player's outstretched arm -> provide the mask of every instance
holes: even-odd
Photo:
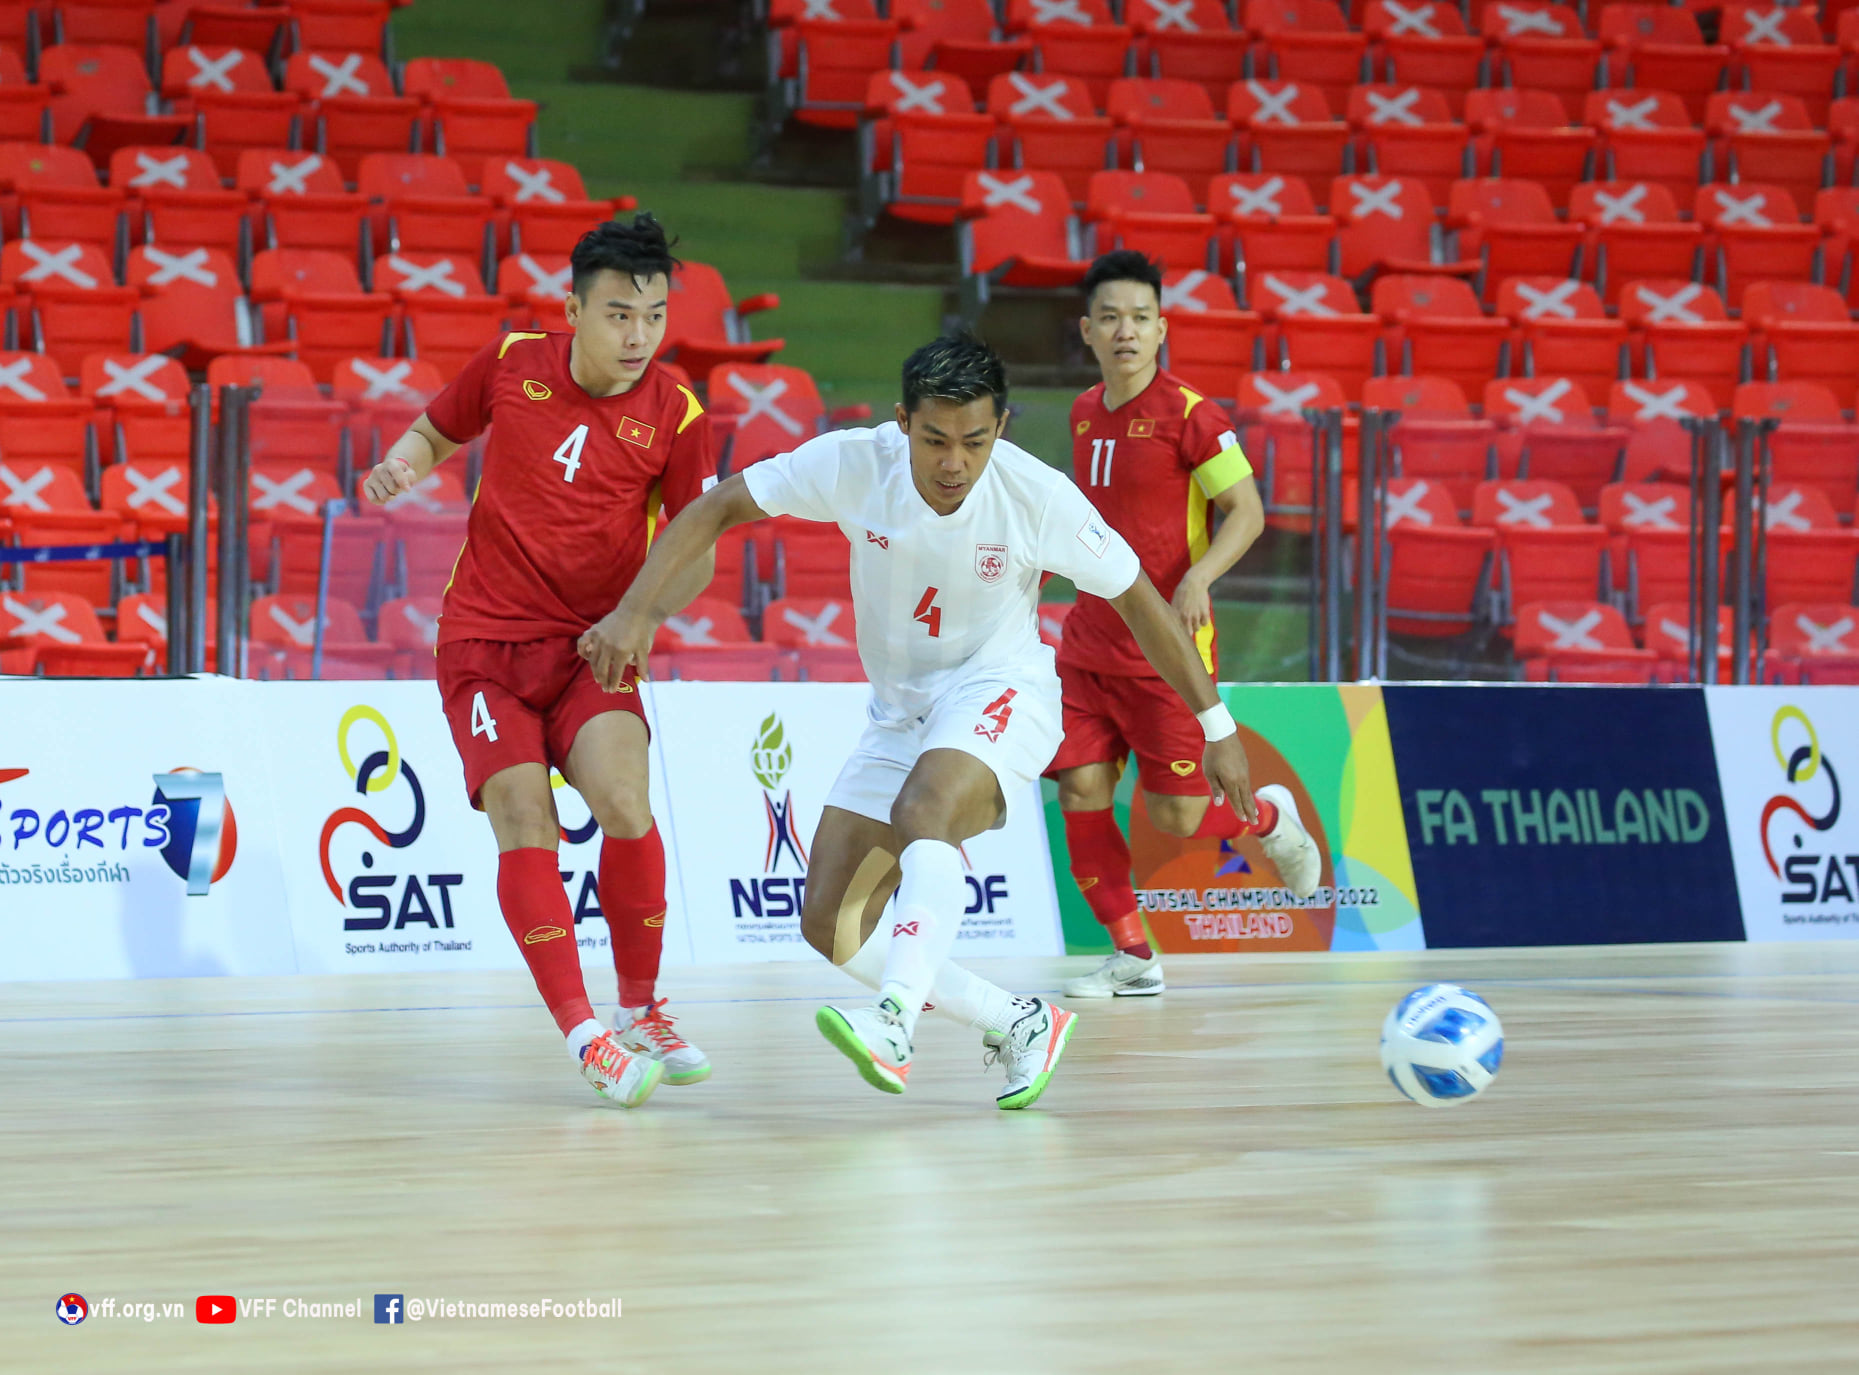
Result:
[[[1264,511],[1255,479],[1246,476],[1220,491],[1211,499],[1224,515],[1221,525],[1204,554],[1193,564],[1178,584],[1172,605],[1191,636],[1212,622],[1211,588],[1246,552],[1264,529]]]
[[[370,472],[363,484],[364,493],[373,504],[382,505],[413,488],[461,447],[441,435],[423,412],[391,447],[383,458]]]
[[[578,644],[580,655],[591,664],[597,683],[606,691],[617,690],[630,666],[643,675],[647,670],[652,639],[659,625],[690,598],[690,570],[712,555],[720,534],[734,526],[767,516],[755,502],[741,474],[727,478],[681,511],[654,541],[644,565],[616,608],[582,635]]]
[[[1208,737],[1202,765],[1216,801],[1229,797],[1236,812],[1247,821],[1257,821],[1257,810],[1250,787],[1248,762],[1236,733],[1236,727],[1181,620],[1144,573],[1140,573],[1129,589],[1110,602],[1122,617],[1149,663],[1198,716]]]

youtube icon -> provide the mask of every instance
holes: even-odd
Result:
[[[203,1295],[196,1298],[195,1314],[198,1324],[231,1324],[237,1319],[237,1302],[231,1295]]]

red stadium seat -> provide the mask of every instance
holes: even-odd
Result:
[[[1847,423],[1840,403],[1827,387],[1813,380],[1746,384],[1736,389],[1734,411],[1738,419],[1775,419],[1780,422],[1768,437],[1774,481],[1814,484],[1835,501],[1845,503],[1859,487],[1859,427]]]
[[[273,93],[274,89],[264,52],[227,45],[206,45],[188,43],[168,49],[162,60],[161,94],[171,102],[185,102],[202,93],[232,94]]]
[[[1512,277],[1497,292],[1496,312],[1513,322],[1520,336],[1523,377],[1569,377],[1590,396],[1604,396],[1621,375],[1628,333],[1622,321],[1608,319],[1596,291],[1577,280],[1548,277]]]
[[[934,223],[952,223],[960,203],[961,180],[970,169],[990,164],[996,124],[990,116],[976,114],[972,94],[960,79],[937,72],[890,70],[871,73],[866,94],[865,120],[860,125],[861,169],[867,180],[867,194],[883,201],[886,210],[899,218]]]
[[[1789,603],[1772,607],[1768,626],[1771,656],[1788,671],[1782,681],[1805,683],[1859,683],[1859,614],[1851,604],[1835,601],[1822,603]]]
[[[766,642],[791,648],[855,648],[856,640],[853,606],[849,598],[789,596],[770,602],[763,612],[763,637]]]
[[[1824,123],[1830,94],[1843,59],[1838,47],[1828,43],[1812,10],[1765,4],[1724,4],[1720,20],[1722,41],[1730,47],[1741,85],[1747,89],[1788,94],[1802,100],[1814,121]]]
[[[1730,53],[1722,45],[1706,45],[1695,17],[1687,9],[1662,3],[1605,4],[1600,12],[1596,33],[1607,48],[1607,84],[1629,87],[1646,93],[1671,92],[1682,99],[1693,122],[1701,121],[1707,97],[1721,86]]]
[[[1260,372],[1242,378],[1235,409],[1244,446],[1258,473],[1268,523],[1289,530],[1308,530],[1313,513],[1311,432],[1301,413],[1307,408],[1342,409],[1346,401],[1341,385],[1330,375],[1311,373]]]
[[[1765,606],[1777,606],[1795,602],[1852,604],[1855,598],[1855,569],[1859,564],[1859,529],[1815,529],[1803,530],[1771,525],[1767,535],[1763,597]]]
[[[396,513],[389,519],[392,546],[390,579],[403,597],[437,598],[443,595],[465,540],[467,519],[463,514],[431,515],[417,509]]]
[[[221,92],[199,88],[189,99],[193,114],[191,129],[192,141],[211,155],[222,176],[236,176],[242,156],[249,151],[296,147],[310,118],[310,104],[294,92],[258,91]]]
[[[530,324],[554,325],[562,320],[563,302],[572,289],[572,266],[568,255],[519,253],[504,257],[499,265],[495,289],[513,305],[527,307],[531,312]]]
[[[1621,291],[1620,316],[1645,342],[1644,375],[1649,378],[1677,377],[1706,384],[1720,409],[1730,406],[1735,386],[1748,378],[1747,325],[1729,320],[1717,292],[1695,282],[1670,279],[1636,282]]]
[[[460,58],[419,58],[408,61],[403,74],[404,93],[427,103],[434,151],[461,161],[473,186],[482,183],[482,167],[497,158],[535,157],[535,119],[538,107],[533,101],[513,99],[501,71],[492,63]]]
[[[1754,372],[1771,380],[1813,382],[1829,387],[1842,410],[1859,402],[1859,324],[1854,323],[1838,291],[1810,283],[1761,281],[1750,284],[1743,300],[1743,317],[1753,327]]]
[[[94,289],[69,289],[41,286],[35,289],[31,314],[34,350],[51,355],[70,378],[77,376],[84,356],[92,353],[140,350],[140,323],[137,316],[139,294],[134,288],[105,286]]]
[[[1468,129],[1457,121],[1444,94],[1421,86],[1357,85],[1350,92],[1346,113],[1348,122],[1357,132],[1358,154],[1371,174],[1414,178],[1426,185],[1436,207],[1445,207],[1452,182],[1468,174]]]
[[[1702,278],[1703,229],[1696,224],[1682,223],[1671,194],[1661,183],[1643,182],[1590,182],[1575,186],[1570,199],[1569,220],[1585,225],[1594,266],[1592,277],[1606,305],[1616,305],[1624,283],[1643,278]]]
[[[1334,180],[1328,193],[1330,208],[1338,223],[1339,271],[1348,278],[1358,279],[1375,269],[1408,273],[1431,269],[1468,274],[1476,269],[1476,262],[1456,263],[1449,260],[1441,224],[1435,218],[1430,194],[1422,183],[1414,180],[1382,177],[1343,177]]]
[[[377,611],[378,642],[398,650],[393,669],[396,679],[430,679],[436,676],[435,650],[442,600],[434,597],[399,597],[384,602]]]
[[[1830,135],[1815,127],[1807,108],[1797,97],[1766,92],[1720,92],[1709,99],[1705,125],[1724,151],[1717,164],[1725,180],[1737,182],[1759,181],[1784,187],[1799,205],[1811,205],[1818,190],[1826,185],[1833,155]]]
[[[240,7],[229,0],[219,4],[197,4],[189,7],[179,34],[180,42],[247,49],[273,60],[287,49],[293,13],[272,8]]]
[[[327,379],[341,360],[351,357],[388,355],[392,352],[393,297],[380,293],[285,293],[287,328],[299,359],[309,365],[320,380]]]
[[[474,259],[463,255],[426,252],[393,252],[374,263],[373,284],[376,290],[390,294],[402,301],[420,297],[436,297],[453,300],[463,300],[487,295]]]
[[[1584,95],[1598,84],[1596,79],[1601,50],[1601,43],[1586,36],[1574,9],[1540,0],[1518,0],[1514,3],[1485,5],[1482,15],[1482,31],[1497,50],[1507,86],[1554,92],[1563,103],[1568,123],[1579,121]],[[1506,175],[1529,175],[1513,167]]]
[[[362,283],[352,258],[339,252],[317,249],[280,248],[264,250],[253,257],[250,275],[253,300],[261,306],[264,337],[281,340],[288,334],[286,297],[292,293],[353,294],[362,292]]]
[[[1260,356],[1260,316],[1239,310],[1231,289],[1223,280],[1202,270],[1168,273],[1163,280],[1162,307],[1168,322],[1166,367],[1205,395],[1227,402],[1238,396],[1245,377],[1256,369]]]
[[[1239,142],[1241,166],[1255,172],[1270,172],[1301,177],[1320,206],[1329,195],[1332,182],[1342,167],[1352,136],[1347,124],[1334,118],[1321,89],[1313,82],[1248,79],[1230,87],[1226,115],[1236,130],[1244,130]]]
[[[1089,263],[1080,257],[1079,230],[1071,213],[1071,191],[1057,173],[1024,171],[973,172],[964,180],[963,215],[956,228],[962,274],[977,300],[985,303],[995,285],[1023,288],[1073,288]]]
[[[903,69],[930,68],[964,80],[972,89],[981,90],[996,76],[1022,66],[1031,55],[1031,42],[1024,39],[1001,41],[989,0],[893,0],[889,14],[903,26],[898,45]]]
[[[1818,280],[1821,269],[1821,235],[1818,226],[1802,223],[1796,206],[1785,187],[1770,183],[1745,182],[1735,186],[1716,184],[1698,187],[1694,210],[1713,247],[1716,284],[1732,307],[1740,310],[1744,288],[1757,280]]]
[[[1468,35],[1459,7],[1434,0],[1408,4],[1395,0],[1370,0],[1363,11],[1363,30],[1374,45],[1372,53],[1382,64],[1381,80],[1430,86],[1445,93],[1456,117],[1463,116],[1463,92],[1482,85],[1486,46],[1482,38]]]
[[[1675,202],[1690,204],[1696,184],[1708,178],[1706,134],[1698,123],[1702,108],[1695,115],[1678,96],[1666,90],[1593,91],[1586,99],[1586,122],[1602,131],[1603,145],[1599,161],[1608,181],[1654,183],[1668,190]],[[1673,9],[1670,13],[1687,18],[1684,11]]]
[[[1594,681],[1597,670],[1632,668],[1646,674],[1635,681],[1650,681],[1654,654],[1635,646],[1628,626],[1618,610],[1603,602],[1581,599],[1568,601],[1534,601],[1516,608],[1513,651],[1524,666],[1527,681]]]
[[[418,151],[422,105],[416,98],[397,96],[391,76],[378,58],[362,53],[324,53],[306,50],[293,55],[286,66],[284,89],[313,103],[316,150],[332,158],[348,178],[356,175],[361,157],[369,153]]]
[[[1569,277],[1579,276],[1582,230],[1579,225],[1559,223],[1545,190],[1533,182],[1490,178],[1455,182],[1450,192],[1449,223],[1457,229],[1459,256],[1478,259],[1480,295],[1491,301],[1507,278],[1519,275]]]
[[[1516,607],[1538,602],[1592,601],[1604,593],[1603,569],[1608,540],[1605,528],[1583,522],[1574,494],[1558,482],[1509,480],[1481,483],[1474,496],[1473,525],[1496,529],[1501,554],[1498,575],[1504,622],[1511,621]]]
[[[1302,179],[1264,173],[1236,173],[1214,178],[1208,185],[1206,209],[1221,221],[1232,248],[1230,256],[1242,281],[1248,272],[1278,269],[1334,272],[1339,268],[1335,217],[1317,214],[1307,185]]]
[[[1566,206],[1573,186],[1591,177],[1598,136],[1595,130],[1578,126],[1567,102],[1569,94],[1540,90],[1481,90],[1466,93],[1466,120],[1479,134],[1473,145],[1482,175],[1540,182],[1556,207]]]
[[[382,55],[387,23],[393,7],[385,0],[292,0],[300,44],[308,48],[329,52],[359,51],[375,55]]]
[[[850,129],[857,126],[868,76],[873,71],[894,66],[899,28],[895,21],[874,18],[831,22],[802,22],[793,26],[797,65],[795,74],[781,84],[783,106],[801,123],[827,128]]]
[[[728,600],[701,596],[679,613],[667,618],[655,635],[653,649],[657,653],[751,643],[751,636],[739,609]]]
[[[1406,376],[1427,375],[1452,379],[1468,392],[1508,370],[1509,323],[1483,315],[1471,287],[1457,278],[1433,275],[1393,274],[1377,278],[1372,291],[1372,309],[1391,329],[1391,347],[1398,352],[1399,371]]]
[[[804,370],[782,366],[725,364],[712,375],[708,401],[711,415],[730,418],[734,426],[729,444],[728,469],[733,473],[763,458],[791,450],[823,430],[827,413],[812,378]]]
[[[837,526],[782,517],[770,524],[775,543],[774,590],[777,598],[808,598],[839,603],[850,610],[849,549],[845,536]],[[850,639],[844,632],[846,623],[835,616],[816,624],[813,633]],[[773,623],[764,612],[764,637],[773,639]],[[814,642],[824,647],[839,647],[824,637]],[[794,628],[798,632],[804,628],[797,622]]]
[[[753,340],[744,317],[779,307],[780,296],[768,292],[734,301],[720,272],[707,264],[687,260],[671,280],[668,322],[660,357],[677,362],[697,378],[706,378],[714,368],[728,362],[762,363],[784,346],[783,339]]]
[[[106,166],[115,149],[128,144],[155,145],[177,143],[193,124],[187,117],[147,114],[152,88],[144,56],[133,49],[104,44],[67,43],[45,48],[39,59],[39,80],[54,90],[51,103],[54,138],[61,144],[80,144],[97,166]]]
[[[1496,543],[1492,530],[1463,527],[1445,488],[1422,479],[1392,479],[1388,485],[1387,561],[1383,592],[1388,627],[1391,632],[1430,637],[1453,636],[1469,630],[1482,612],[1491,587],[1492,561]]]
[[[1087,219],[1095,223],[1099,251],[1115,246],[1132,249],[1163,262],[1165,267],[1179,269],[1217,267],[1216,228],[1212,215],[1197,213],[1192,192],[1180,177],[1160,172],[1105,171],[1092,174],[1087,193]]]
[[[1146,54],[1146,67],[1139,55],[1139,65],[1147,76],[1198,82],[1216,107],[1223,105],[1228,85],[1242,78],[1249,41],[1245,34],[1235,29],[1226,7],[1218,0],[1191,0],[1185,7],[1176,0],[1130,0],[1123,13],[1139,40],[1139,54]]]
[[[0,638],[26,642],[24,648],[0,653],[0,672],[19,673],[75,674],[85,676],[135,676],[147,659],[144,646],[111,644],[106,638],[92,602],[82,595],[55,590],[0,593]]]
[[[1360,80],[1367,39],[1359,32],[1351,31],[1342,10],[1330,0],[1248,0],[1242,14],[1244,29],[1258,40],[1254,50],[1254,71],[1262,64],[1272,79],[1307,82],[1320,87],[1331,107],[1340,109],[1346,101],[1348,88]]]
[[[509,309],[500,297],[489,296],[457,298],[422,295],[404,297],[406,356],[433,362],[447,381],[454,377],[487,340],[510,327]]]
[[[1060,173],[1074,202],[1081,205],[1086,200],[1091,173],[1116,165],[1112,121],[1097,114],[1087,86],[1078,78],[1059,75],[1030,75],[1014,72],[995,78],[989,88],[988,109],[1007,129],[1014,167]]]
[[[1370,376],[1384,371],[1381,349],[1382,322],[1374,315],[1361,313],[1353,291],[1340,278],[1320,273],[1271,272],[1258,274],[1248,285],[1250,307],[1260,312],[1272,326],[1268,339],[1268,365],[1284,370],[1324,372],[1335,379],[1351,401],[1359,396],[1362,383]]]
[[[1425,414],[1427,397],[1422,396],[1418,409],[1403,407],[1400,419],[1386,432],[1396,478],[1424,480],[1448,493],[1455,511],[1469,511],[1476,484],[1495,476],[1497,428],[1493,421],[1474,419],[1463,413]],[[1423,379],[1375,379],[1365,387],[1364,406],[1372,405],[1371,391],[1392,382],[1421,383]],[[1456,393],[1456,385],[1444,379],[1424,379]],[[1352,513],[1345,512],[1345,522],[1351,521]]]
[[[796,652],[775,645],[752,643],[652,656],[652,676],[660,679],[706,681],[799,681],[799,662]]]
[[[1109,117],[1128,132],[1133,166],[1142,171],[1172,173],[1201,180],[1233,169],[1234,163],[1233,130],[1217,113],[1204,87],[1190,81],[1162,79],[1124,79],[1111,82],[1107,107]]]
[[[258,676],[291,679],[310,679],[316,666],[314,652],[318,627],[317,600],[313,595],[271,595],[257,598],[251,605],[250,620],[254,662],[265,651]],[[368,640],[355,607],[345,600],[332,596],[324,603],[321,675],[326,678],[385,678],[400,652],[393,646]]]
[[[212,355],[260,346],[260,325],[240,286],[240,272],[231,257],[218,249],[171,250],[149,243],[128,255],[128,283],[141,293],[141,330],[144,348],[159,353],[175,352],[193,366],[202,366]]]

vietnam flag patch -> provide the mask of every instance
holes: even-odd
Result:
[[[650,450],[655,438],[655,427],[627,416],[623,416],[616,434],[622,440]]]
[[[1151,418],[1134,418],[1129,423],[1126,437],[1134,439],[1153,438],[1155,430],[1155,420]]]

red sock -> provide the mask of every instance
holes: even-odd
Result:
[[[1131,882],[1129,849],[1112,810],[1063,812],[1071,871],[1092,912],[1106,929],[1117,948],[1148,959],[1150,953]]]
[[[1256,824],[1242,820],[1227,799],[1209,806],[1201,824],[1194,833],[1194,838],[1234,838],[1248,834],[1263,835],[1269,833],[1277,824],[1278,812],[1273,802],[1255,798],[1259,818]]]
[[[602,843],[598,874],[599,899],[608,925],[618,981],[620,1006],[636,1009],[653,1002],[660,963],[667,905],[665,856],[661,838],[655,826],[636,840],[608,837]]]
[[[500,908],[548,1008],[564,1034],[593,1017],[581,973],[572,911],[560,876],[556,850],[531,847],[503,852],[500,856],[497,887]]]

